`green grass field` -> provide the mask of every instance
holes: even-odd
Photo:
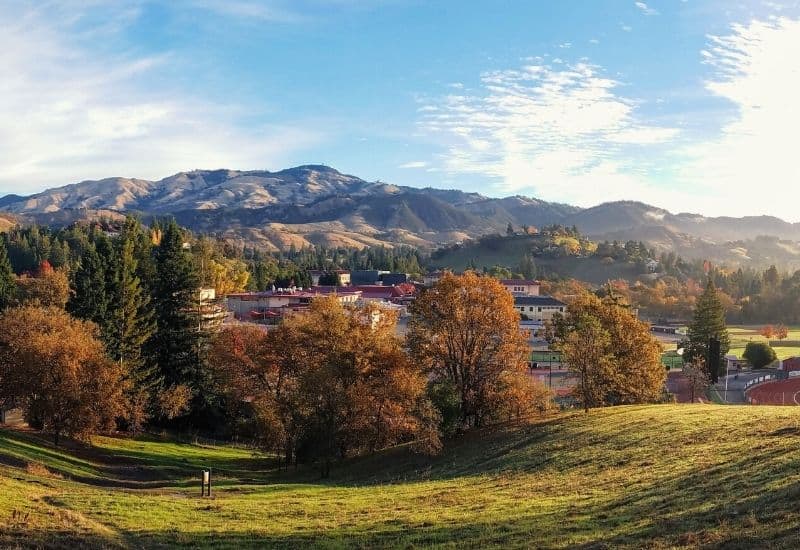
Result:
[[[585,413],[563,413],[528,426],[470,435],[436,458],[419,457],[401,449],[346,463],[335,469],[331,479],[320,483],[312,470],[284,473],[273,471],[271,461],[248,450],[172,443],[151,439],[96,438],[93,449],[57,450],[37,436],[0,431],[0,545],[4,547],[260,548],[445,547],[665,548],[678,547],[795,547],[800,526],[800,454],[800,408],[665,405],[612,408]],[[217,482],[212,499],[199,499],[196,475],[201,467],[212,467]]]
[[[731,350],[728,352],[741,357],[744,352],[746,345],[749,341],[760,342],[767,342],[767,339],[760,335],[761,326],[731,326],[729,330],[731,342]],[[800,327],[791,327],[784,345],[775,338],[771,340],[774,349],[779,359],[784,359],[795,356],[800,356]]]

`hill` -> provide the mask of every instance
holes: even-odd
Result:
[[[310,471],[283,473],[272,470],[270,461],[243,449],[221,446],[191,445],[153,439],[96,438],[94,448],[56,449],[34,435],[0,430],[0,516],[0,545],[7,547],[212,547],[216,548],[307,547],[398,547],[595,548],[794,547],[800,523],[797,446],[800,435],[800,410],[792,407],[749,407],[702,405],[661,405],[611,408],[584,413],[564,413],[525,427],[511,427],[474,435],[456,443],[443,455],[429,460],[398,449],[338,466],[331,479],[320,483]],[[212,499],[199,499],[198,473],[207,466],[214,471],[215,487]]]
[[[584,209],[523,196],[492,198],[476,193],[454,190],[400,186],[377,181],[370,182],[323,165],[305,165],[278,171],[200,170],[179,173],[157,181],[116,177],[77,183],[51,189],[26,197],[15,195],[0,197],[0,211],[49,225],[64,225],[87,218],[114,217],[130,211],[148,219],[170,215],[192,230],[214,233],[234,241],[273,250],[314,245],[360,247],[383,244],[407,244],[429,249],[495,232],[504,233],[507,225],[540,227],[552,224],[574,226],[595,240],[644,240],[661,251],[674,251],[686,258],[710,259],[719,263],[800,266],[800,226],[770,216],[730,217],[708,217],[687,213],[675,214],[640,202],[628,201],[611,202]],[[763,258],[758,255],[759,244],[753,241],[760,236],[770,236],[780,243]]]

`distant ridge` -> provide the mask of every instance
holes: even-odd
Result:
[[[679,250],[690,258],[699,244],[715,245],[767,235],[790,241],[800,241],[800,226],[767,215],[740,218],[708,217],[685,213],[676,214],[636,201],[609,202],[588,209],[518,195],[494,199],[472,192],[431,188],[418,188],[367,181],[324,165],[303,165],[274,172],[263,170],[244,171],[224,169],[181,172],[157,181],[119,177],[71,184],[28,196],[10,195],[0,198],[0,211],[45,224],[63,225],[85,218],[134,212],[144,217],[172,215],[192,230],[214,233],[242,243],[274,250],[313,245],[336,246],[355,246],[407,244],[430,248],[494,232],[505,232],[509,223],[518,229],[523,225],[540,226],[556,223],[573,226],[595,239],[644,240],[659,248]]]

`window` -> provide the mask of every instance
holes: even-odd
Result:
[[[539,307],[538,310],[540,313],[542,311],[542,307]]]

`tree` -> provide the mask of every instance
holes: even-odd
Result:
[[[696,394],[703,393],[710,384],[710,380],[704,357],[695,357],[692,362],[685,363],[683,369],[683,374],[686,378],[689,386],[691,403],[694,403]]]
[[[465,428],[481,426],[490,421],[503,418],[503,411],[518,411],[520,417],[529,414],[541,404],[529,399],[536,390],[536,383],[526,374],[526,365],[530,350],[519,326],[519,314],[514,307],[513,298],[497,280],[468,272],[461,276],[447,273],[431,288],[422,293],[412,305],[407,340],[414,361],[428,371],[432,385],[445,385],[451,388],[458,400],[460,423]]]
[[[137,274],[138,262],[136,255],[136,246],[142,230],[138,221],[129,217],[115,243],[114,273],[111,300],[113,304],[108,313],[106,341],[111,357],[124,367],[129,384],[128,409],[126,417],[129,429],[137,431],[150,415],[154,406],[154,399],[162,380],[156,363],[145,356],[144,347],[155,331],[154,314],[150,297],[144,290]]]
[[[92,242],[84,251],[81,257],[80,266],[74,274],[73,292],[67,305],[67,309],[73,316],[96,323],[103,330],[106,326],[110,298],[108,294],[107,281],[107,265],[109,258],[102,258]]]
[[[0,312],[12,304],[16,294],[16,278],[9,259],[7,249],[3,238],[0,236]]]
[[[775,334],[778,339],[782,341],[788,337],[789,330],[788,329],[785,325],[781,324],[775,329]]]
[[[609,295],[602,300],[593,294],[583,293],[570,302],[566,315],[557,315],[548,329],[548,338],[554,348],[581,358],[585,364],[594,355],[599,364],[588,372],[592,378],[588,387],[588,398],[583,407],[594,406],[645,403],[657,401],[661,397],[666,374],[661,362],[661,345],[651,334],[648,324],[636,318],[627,304],[618,295]],[[587,346],[588,350],[580,350],[581,346]]]
[[[513,236],[515,233],[513,225],[509,222],[506,229],[506,234],[509,236]]]
[[[609,334],[602,326],[597,318],[590,315],[584,315],[577,320],[573,331],[569,332],[560,346],[564,360],[573,374],[577,376],[578,382],[574,394],[582,404],[586,413],[590,407],[597,407],[606,404],[607,382],[613,378],[613,358],[609,348],[611,343]]]
[[[196,310],[199,282],[192,259],[184,247],[183,233],[174,220],[166,224],[155,252],[156,277],[153,283],[153,307],[155,315],[156,329],[148,344],[151,353],[167,386],[188,385],[196,398],[200,399],[201,390],[208,385],[201,363],[202,336],[200,329],[200,322]]]
[[[755,369],[759,369],[763,368],[777,360],[776,354],[773,348],[768,343],[762,342],[748,342],[745,349],[743,356],[751,365]]]
[[[29,423],[51,433],[57,446],[62,435],[85,439],[92,434],[113,429],[115,419],[121,410],[124,386],[121,368],[107,358],[95,324],[72,318],[64,311],[55,307],[43,308],[24,306],[7,310],[0,318],[0,397],[14,401],[20,405]]]
[[[693,319],[688,328],[688,341],[685,347],[684,357],[689,363],[698,357],[707,358],[709,351],[709,341],[713,338],[717,339],[720,344],[719,357],[712,358],[713,364],[707,364],[711,380],[715,381],[722,365],[722,359],[730,348],[730,340],[726,325],[724,308],[712,279],[709,277],[704,291],[698,299],[695,309]]]
[[[65,271],[53,269],[48,262],[43,262],[35,277],[24,276],[17,279],[17,294],[16,303],[20,305],[36,305],[42,307],[53,307],[64,309],[69,299],[70,293],[69,279]]]
[[[295,315],[267,334],[255,327],[229,327],[216,336],[211,347],[210,362],[236,416],[248,413],[263,446],[282,453],[287,461],[319,462],[323,476],[327,476],[333,459],[373,451],[399,442],[416,440],[435,450],[440,445],[436,428],[438,419],[425,395],[426,376],[409,361],[395,332],[396,318],[393,313],[371,306],[343,307],[334,296],[315,300],[307,313]]]
[[[765,338],[768,340],[772,338],[775,334],[775,329],[776,328],[771,325],[766,325],[760,330],[760,334]]]

